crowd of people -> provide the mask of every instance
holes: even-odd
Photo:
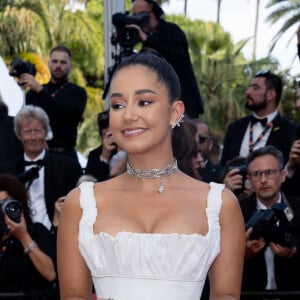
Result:
[[[96,122],[99,135],[99,146],[89,152],[86,167],[80,166],[76,152],[77,129],[82,119],[87,100],[87,94],[84,88],[70,82],[69,77],[72,67],[72,52],[62,44],[51,49],[48,64],[51,76],[48,84],[40,85],[32,74],[24,73],[17,77],[19,85],[26,89],[26,102],[14,118],[9,116],[5,102],[0,105],[0,299],[54,300],[83,299],[120,300],[157,299],[189,300],[270,299],[288,300],[294,291],[300,297],[300,279],[297,275],[300,268],[300,181],[300,127],[278,112],[283,88],[281,77],[268,70],[262,71],[254,75],[245,92],[245,108],[249,110],[249,114],[230,123],[226,131],[218,161],[213,151],[216,141],[210,127],[201,118],[204,110],[189,56],[186,36],[178,26],[163,19],[163,11],[155,0],[132,0],[132,14],[148,13],[147,23],[127,25],[136,28],[143,46],[142,50],[121,60],[113,71],[108,92],[109,107],[98,115]],[[300,84],[296,90],[295,107],[300,111]],[[300,28],[298,38],[300,46]]]

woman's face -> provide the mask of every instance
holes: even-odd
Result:
[[[164,143],[171,144],[171,125],[177,118],[173,109],[174,105],[170,103],[165,85],[157,81],[156,74],[152,72],[144,66],[138,65],[126,67],[120,70],[114,77],[111,83],[110,90],[110,99],[111,103],[110,116],[110,128],[117,143],[120,147],[129,153],[142,153],[158,146],[162,147]]]

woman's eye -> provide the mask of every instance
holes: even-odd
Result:
[[[150,100],[146,100],[144,99],[139,101],[139,106],[147,106],[151,104],[153,102]]]
[[[123,104],[119,103],[112,103],[111,106],[111,108],[116,110],[119,109],[123,108],[125,106]]]

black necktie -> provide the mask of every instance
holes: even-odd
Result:
[[[44,164],[44,160],[42,159],[35,161],[28,161],[24,160],[24,166],[29,166],[34,165],[43,166]]]
[[[251,123],[254,124],[258,122],[259,122],[261,123],[264,128],[267,124],[268,119],[266,118],[260,119],[252,115],[251,116]]]

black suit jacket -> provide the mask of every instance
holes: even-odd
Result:
[[[100,160],[99,158],[102,152],[102,145],[94,149],[89,152],[88,157],[87,164],[85,170],[85,174],[94,176],[97,180],[98,181],[104,181],[108,179],[109,179],[109,172],[110,174],[109,164],[106,163],[101,161]]]
[[[144,42],[143,46],[153,48],[163,55],[166,60],[172,65],[178,76],[182,90],[182,99],[185,105],[186,113],[190,118],[198,118],[199,114],[203,114],[204,110],[201,96],[196,79],[190,58],[187,39],[185,34],[178,25],[161,19],[154,33],[148,36],[147,40]]]
[[[82,174],[82,170],[79,163],[69,158],[47,152],[45,156],[44,175],[44,185],[45,201],[48,215],[52,222],[54,211],[54,203],[59,197],[67,195],[76,185],[79,178]],[[19,156],[19,157],[0,165],[0,173],[8,173],[16,176],[24,171],[23,156]]]
[[[213,182],[220,182],[220,177],[221,171],[222,169],[220,165],[216,165],[209,161],[206,162],[205,168],[200,170],[200,174],[201,178],[203,181],[208,183]]]
[[[290,258],[275,256],[275,276],[278,290],[299,290],[300,284],[300,277],[294,274],[299,274],[300,260],[299,250],[300,216],[300,199],[288,197],[288,201],[294,212],[294,218],[290,225],[289,230],[298,241],[297,246],[297,254],[292,258]],[[251,258],[246,258],[244,261],[244,267],[242,285],[242,291],[260,291],[264,290],[267,283],[267,274],[264,254],[264,250],[261,250],[257,255]],[[245,223],[249,220],[252,215],[256,212],[256,198],[254,193],[251,197],[241,200],[240,204]]]
[[[16,157],[22,153],[23,151],[22,145],[16,136],[13,127],[14,129],[13,117],[8,116],[2,113],[0,113],[0,164]]]
[[[278,114],[275,118],[273,122],[273,127],[266,144],[268,145],[272,145],[279,149],[283,154],[285,163],[287,162],[289,157],[289,152],[295,135],[297,130],[297,125],[293,123],[287,119]],[[243,138],[250,120],[250,115],[249,115],[231,123],[228,128],[225,136],[222,154],[220,164],[225,165],[227,161],[239,156],[239,154]]]

